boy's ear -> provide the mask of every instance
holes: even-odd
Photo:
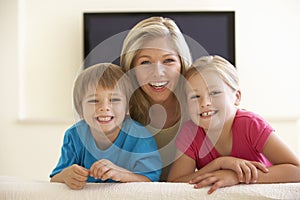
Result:
[[[238,89],[235,93],[236,99],[234,105],[239,106],[241,99],[241,91],[239,90]]]

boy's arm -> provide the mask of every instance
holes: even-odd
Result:
[[[73,165],[68,167],[64,169],[60,172],[51,177],[50,182],[57,182],[64,183],[70,187],[72,189],[81,189],[86,185],[86,181],[88,177],[89,173],[89,171],[83,167],[80,166],[76,164]]]

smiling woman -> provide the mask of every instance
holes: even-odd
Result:
[[[132,101],[137,102],[130,110],[130,114],[132,118],[138,121],[147,127],[155,137],[162,159],[164,169],[161,177],[161,181],[166,181],[169,169],[172,163],[175,159],[175,151],[174,140],[184,118],[184,113],[182,109],[181,102],[182,98],[180,93],[182,84],[182,78],[181,74],[185,72],[192,62],[190,51],[188,46],[180,30],[172,19],[160,17],[152,17],[143,20],[134,26],[125,38],[123,45],[120,62],[123,69],[133,79],[134,88],[137,88],[131,97]]]

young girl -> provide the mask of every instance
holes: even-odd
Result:
[[[136,103],[132,106],[130,111],[131,117],[147,127],[155,138],[161,155],[163,166],[161,181],[166,181],[171,164],[175,159],[176,148],[174,142],[177,134],[184,118],[181,105],[180,98],[182,86],[181,81],[182,75],[191,64],[192,60],[189,48],[180,30],[176,24],[172,19],[160,17],[151,17],[141,21],[132,28],[124,40],[120,62],[123,69],[127,74],[132,75],[134,82],[134,87],[137,88],[131,97]]]
[[[59,161],[57,165],[51,174],[51,182],[60,182],[64,183],[73,189],[82,189],[87,182],[109,182],[158,181],[161,173],[161,162],[155,141],[151,133],[145,128],[127,116],[129,108],[128,103],[133,89],[130,80],[124,73],[119,66],[107,63],[102,63],[90,67],[84,70],[77,78],[74,86],[73,99],[75,108],[82,120],[78,122],[66,131]]]
[[[263,119],[254,113],[244,110],[238,108],[241,98],[241,92],[239,88],[239,82],[236,70],[228,61],[218,56],[206,56],[195,61],[192,68],[189,69],[185,75],[187,81],[186,88],[187,101],[191,120],[185,123],[176,140],[176,145],[178,149],[178,154],[183,153],[179,159],[174,162],[168,178],[169,181],[184,182],[194,183],[196,188],[212,185],[208,193],[211,193],[218,188],[238,184],[239,182],[248,183],[265,183],[288,182],[296,182],[300,181],[300,164],[299,160],[292,152],[276,135],[272,127]]]

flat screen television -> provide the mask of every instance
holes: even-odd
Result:
[[[84,30],[84,68],[100,62],[112,62],[118,65],[123,41],[129,31],[135,24],[144,19],[153,16],[161,16],[170,18],[174,20],[181,30],[190,48],[193,60],[208,54],[216,54],[225,58],[235,65],[235,15],[234,11],[224,11],[202,12],[126,12],[120,13],[115,12],[85,13],[83,14]]]

